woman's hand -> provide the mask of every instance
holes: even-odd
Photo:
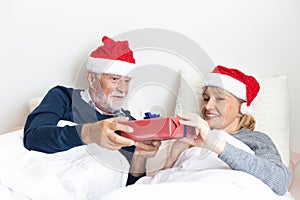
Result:
[[[210,149],[219,155],[220,154],[222,153],[226,145],[226,143],[224,140],[220,139],[219,131],[222,131],[220,130],[211,130],[207,122],[199,116],[195,114],[191,113],[192,114],[185,114],[181,116],[178,116],[183,118],[183,120],[180,120],[180,123],[188,126],[195,127],[198,133],[196,137],[194,137],[194,139],[192,143],[192,146],[196,146],[208,149]]]
[[[205,147],[205,145],[208,133],[210,130],[210,128],[207,122],[199,116],[197,114],[191,113],[187,113],[189,114],[177,115],[183,119],[179,121],[181,124],[196,128],[196,136],[195,134],[191,145],[194,146]]]
[[[86,144],[96,143],[100,146],[108,149],[113,150],[119,149],[126,146],[130,146],[134,145],[134,141],[130,139],[120,136],[114,132],[117,131],[123,131],[129,133],[133,131],[133,129],[129,126],[118,123],[120,121],[128,121],[128,117],[116,117],[114,118],[110,118],[92,123],[84,124],[82,127],[81,135],[82,141]]]

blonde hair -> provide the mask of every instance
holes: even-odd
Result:
[[[238,130],[245,128],[253,131],[255,129],[256,121],[252,115],[248,115],[244,114],[243,115],[240,119],[240,121],[238,125]],[[202,95],[205,92],[208,87],[210,87],[217,91],[222,91],[230,94],[236,98],[241,104],[245,102],[245,100],[238,98],[234,95],[228,91],[222,88],[214,86],[205,86],[206,87],[203,87]]]
[[[244,114],[241,118],[239,123],[238,126],[238,130],[242,129],[240,128],[245,128],[253,131],[255,129],[256,121],[252,115],[246,115]]]
[[[255,129],[256,121],[252,115],[248,115],[244,114],[243,115],[240,119],[240,121],[238,125],[238,130],[243,129],[241,128],[245,128],[253,131]],[[240,99],[236,97],[241,104],[245,102],[245,100]]]

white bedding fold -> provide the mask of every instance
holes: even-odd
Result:
[[[0,182],[2,187],[9,188],[8,190],[13,191],[21,196],[36,200],[45,199],[53,200],[54,199],[63,199],[65,200],[78,199],[82,200],[87,199],[97,199],[105,193],[113,189],[119,188],[125,185],[127,178],[127,171],[122,169],[128,169],[129,165],[125,158],[117,151],[104,150],[95,144],[82,146],[71,149],[67,151],[54,154],[46,154],[25,149],[22,142],[23,134],[23,130],[19,130],[11,133],[0,135]],[[100,161],[103,159],[109,159],[110,163],[104,163]],[[115,165],[117,162],[119,167],[110,167]]]
[[[222,169],[209,169],[211,170],[195,171],[178,171],[175,178],[174,174],[172,181],[158,183],[146,184],[136,184],[128,187],[115,190],[108,193],[101,198],[103,200],[128,199],[135,200],[141,199],[146,200],[160,199],[162,197],[169,199],[192,199],[227,200],[270,200],[290,199],[289,195],[282,197],[275,194],[271,189],[258,179],[246,173],[232,170]]]
[[[155,177],[145,177],[141,179],[134,185],[128,187],[124,187],[127,177],[127,171],[117,170],[120,169],[128,169],[129,165],[124,157],[120,155],[118,151],[110,151],[101,149],[96,145],[92,145],[77,147],[64,152],[53,154],[46,154],[38,152],[26,150],[23,145],[23,129],[6,134],[0,135],[0,198],[7,200],[27,200],[31,199],[36,200],[52,200],[60,199],[67,200],[71,199],[86,200],[102,199],[106,200],[111,199],[140,199],[160,199],[162,195],[170,199],[185,199],[189,198],[198,199],[228,199],[232,200],[243,199],[264,199],[262,200],[275,199],[291,199],[290,196],[280,197],[276,195],[262,182],[249,174],[228,169],[225,164],[216,162],[215,166],[203,165],[202,159],[197,159],[202,152],[192,148],[181,156],[177,163],[175,168],[159,172]],[[120,164],[117,169],[108,166],[116,166],[116,163]],[[102,163],[102,159],[111,161],[109,162]],[[213,159],[215,155],[212,155],[206,157]],[[213,169],[217,164],[220,169]]]
[[[182,153],[172,168],[160,171],[155,175],[151,177],[144,177],[137,181],[135,185],[130,186],[126,188],[118,189],[107,194],[103,198],[104,200],[125,199],[144,199],[156,199],[162,196],[171,199],[201,199],[218,200],[222,199],[235,200],[247,199],[251,200],[255,199],[268,200],[290,199],[289,195],[282,197],[277,195],[265,184],[260,180],[253,176],[247,173],[230,169],[228,165],[217,157],[218,156],[214,152],[196,147],[186,150]],[[225,132],[219,132],[220,136],[229,143],[250,153],[254,153],[251,149],[243,143]]]

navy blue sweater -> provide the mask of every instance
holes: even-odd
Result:
[[[48,153],[53,153],[67,150],[77,146],[83,145],[81,138],[81,131],[83,123],[89,123],[94,122],[112,117],[111,115],[103,115],[98,112],[81,98],[80,94],[81,90],[60,86],[56,86],[49,91],[44,98],[39,106],[31,113],[29,115],[26,121],[24,129],[24,146],[28,149]],[[121,153],[125,154],[125,157],[130,160],[131,155],[134,150],[134,146],[122,148]],[[58,127],[57,124],[61,120],[65,120],[77,123],[79,125],[72,126]],[[130,115],[131,121],[133,118]]]

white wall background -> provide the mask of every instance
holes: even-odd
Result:
[[[58,84],[73,85],[77,68],[86,57],[90,50],[99,44],[102,35],[114,36],[120,33],[140,28],[159,28],[172,30],[183,34],[197,42],[208,54],[216,64],[221,64],[232,67],[238,67],[246,72],[259,76],[267,76],[283,74],[287,75],[289,79],[291,130],[291,150],[300,153],[300,135],[298,131],[300,127],[298,115],[300,111],[300,82],[299,78],[300,56],[300,0],[294,0],[212,0],[208,1],[200,0],[153,0],[149,1],[133,0],[122,1],[112,0],[108,1],[92,0],[0,0],[0,70],[1,108],[0,121],[0,134],[23,125],[27,112],[27,106],[28,100],[36,96],[41,96],[51,87]]]

